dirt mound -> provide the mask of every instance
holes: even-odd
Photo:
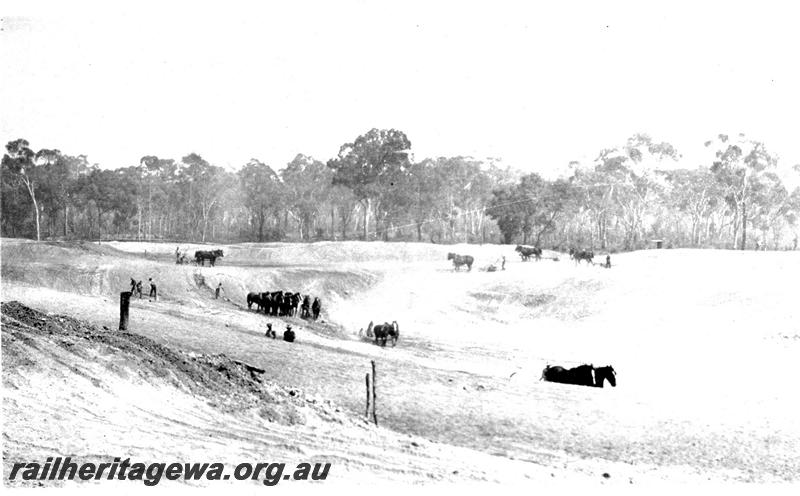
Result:
[[[2,307],[2,336],[3,378],[5,384],[13,375],[37,368],[38,363],[25,348],[38,348],[41,339],[50,341],[74,355],[76,360],[90,358],[94,352],[114,356],[112,371],[124,377],[131,373],[137,374],[144,381],[165,383],[188,393],[203,397],[214,407],[226,412],[253,413],[268,421],[288,425],[305,423],[307,412],[326,420],[342,422],[344,418],[335,406],[304,395],[301,391],[280,386],[270,382],[262,369],[231,359],[224,354],[213,355],[188,353],[171,349],[141,335],[100,328],[65,315],[48,315],[15,302],[3,302]]]

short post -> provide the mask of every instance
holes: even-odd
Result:
[[[366,405],[365,416],[368,420],[369,418],[370,400],[371,393],[370,386],[370,374],[366,373],[365,377],[366,387]]]
[[[128,327],[129,315],[129,308],[130,298],[133,293],[129,291],[127,292],[120,292],[120,319],[119,330],[126,331]]]
[[[372,367],[372,404],[373,420],[376,426],[378,426],[377,411],[376,407],[377,401],[376,385],[377,381],[376,370],[376,364],[374,360],[371,361]]]

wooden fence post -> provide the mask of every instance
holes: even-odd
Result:
[[[372,402],[373,420],[376,426],[378,425],[377,413],[376,409],[377,402],[377,398],[376,385],[377,381],[376,370],[376,364],[374,360],[371,361],[372,367]]]
[[[128,327],[129,315],[129,308],[130,298],[133,292],[120,292],[120,319],[119,330],[126,331]]]
[[[370,386],[370,374],[366,373],[365,377],[366,387],[366,405],[365,416],[368,420],[369,418],[370,402],[371,391]]]

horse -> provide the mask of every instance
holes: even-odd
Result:
[[[570,369],[566,369],[560,366],[553,366],[547,365],[543,370],[541,380],[565,384],[588,386],[595,386],[595,375],[593,366],[584,364]]]
[[[261,297],[261,308],[265,314],[269,315],[272,304],[272,294],[266,293],[260,293]]]
[[[534,256],[536,261],[540,261],[542,254],[542,249],[538,247],[533,247],[518,245],[515,249],[521,256],[522,261],[526,261],[530,259],[531,256]]]
[[[316,296],[312,304],[312,312],[313,320],[315,320],[316,321],[319,317],[321,309],[321,300],[317,297]]]
[[[583,260],[586,260],[588,264],[593,264],[593,259],[594,255],[593,251],[587,250],[580,250],[570,249],[570,255],[577,265]]]
[[[262,301],[261,294],[253,292],[247,293],[247,303],[248,309],[251,309],[252,304],[254,303],[257,305],[257,309],[261,311],[262,305]]]
[[[301,295],[298,291],[292,295],[291,300],[291,304],[292,306],[291,311],[291,315],[293,316],[297,316],[298,314],[298,310],[300,303],[301,299]]]
[[[280,308],[283,300],[283,291],[277,291],[269,293],[270,298],[269,302],[269,314],[273,316],[278,316],[280,312]]]
[[[289,292],[285,292],[281,303],[281,307],[280,316],[292,316],[293,300],[293,294]]]
[[[208,251],[200,250],[195,252],[195,260],[198,265],[204,265],[205,260],[209,260],[211,266],[214,266],[216,259],[223,256],[223,250],[217,249],[218,250]]]
[[[458,271],[461,265],[467,265],[469,271],[471,271],[471,268],[474,261],[473,257],[469,255],[460,255],[453,253],[448,253],[447,260],[453,260],[454,270]]]
[[[595,387],[603,388],[604,380],[608,380],[608,381],[612,387],[616,387],[616,372],[611,365],[607,365],[607,366],[595,368],[594,370],[595,374]]]
[[[547,365],[543,371],[541,379],[549,382],[553,382],[576,385],[589,386],[602,388],[606,379],[612,387],[616,387],[616,373],[612,366],[608,365],[603,367],[596,368],[592,365],[585,364],[571,369],[566,369],[560,366],[553,366]]]
[[[385,347],[388,339],[392,339],[392,346],[394,347],[399,337],[399,325],[396,320],[391,323],[393,324],[386,323],[373,326],[371,321],[366,334],[369,336],[374,333],[375,344],[378,344],[379,340],[382,347]]]

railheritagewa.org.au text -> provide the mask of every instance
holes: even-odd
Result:
[[[148,486],[155,486],[164,479],[172,481],[178,480],[195,481],[260,480],[264,485],[273,486],[282,481],[324,481],[328,476],[331,463],[299,463],[293,467],[289,467],[284,463],[239,463],[230,471],[226,470],[225,464],[219,462],[193,463],[183,463],[179,462],[131,463],[130,459],[115,458],[110,463],[77,463],[72,461],[70,457],[48,457],[44,464],[33,462],[14,463],[7,480],[37,481],[72,480],[120,480],[139,481]]]

